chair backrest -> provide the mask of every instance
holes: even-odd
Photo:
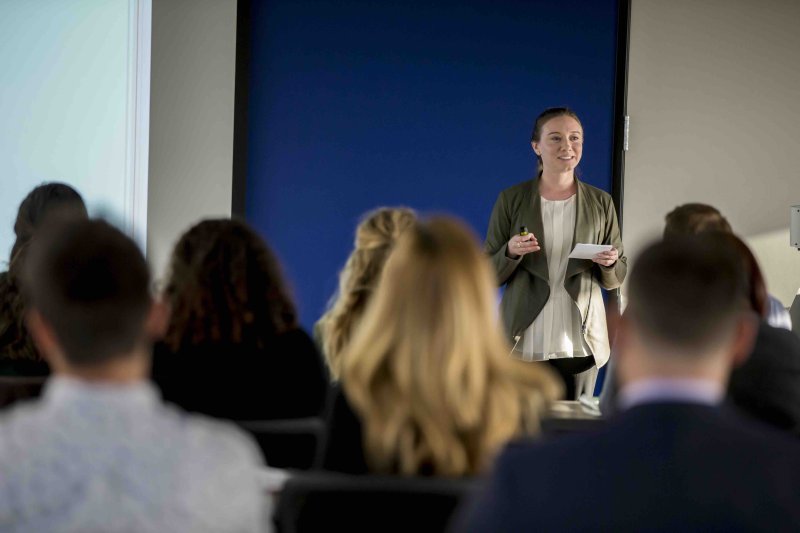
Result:
[[[0,376],[0,408],[5,408],[20,400],[35,398],[39,396],[47,378],[38,376],[32,377],[16,377]]]
[[[236,421],[238,425],[251,434],[257,441],[265,457],[267,463],[270,467],[285,469],[307,470],[312,467],[319,442],[321,441],[324,431],[324,421],[320,418],[305,418],[301,419],[266,420],[262,421]]]
[[[299,533],[315,531],[372,531],[389,532],[400,531],[416,533],[445,530],[460,502],[476,488],[476,480],[467,478],[453,479],[449,478],[382,476],[356,476],[324,472],[300,474],[288,480],[280,495],[274,521],[281,533]]]

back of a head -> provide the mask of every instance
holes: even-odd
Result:
[[[55,221],[43,227],[31,245],[23,277],[23,288],[31,307],[39,312],[52,329],[68,362],[75,367],[90,367],[130,353],[145,341],[144,325],[151,301],[149,293],[149,272],[143,255],[133,241],[103,220],[71,220]]]
[[[24,198],[19,207],[14,227],[16,239],[11,251],[10,262],[14,261],[23,248],[28,244],[38,229],[52,215],[67,216],[73,216],[77,218],[86,218],[87,213],[85,204],[80,194],[73,188],[65,183],[52,182],[40,185],[35,188]]]
[[[629,303],[626,313],[646,342],[656,349],[665,348],[674,353],[683,353],[688,357],[711,350],[728,338],[741,314],[747,310],[747,281],[740,257],[730,241],[717,238],[712,232],[693,236],[677,237],[653,244],[640,255],[630,276]]]
[[[24,266],[27,249],[38,230],[50,217],[86,219],[87,215],[86,208],[82,198],[76,190],[64,183],[45,183],[31,190],[20,204],[14,226],[15,241],[10,252],[8,272],[0,277],[0,336],[3,340],[3,357],[14,360],[39,361],[40,357],[31,339],[24,321],[25,304],[20,289],[20,279]]]
[[[455,475],[474,473],[485,464],[491,451],[518,432],[526,409],[521,398],[540,405],[560,392],[546,374],[513,367],[495,309],[493,277],[487,258],[481,253],[476,237],[460,221],[440,216],[417,224],[400,238],[363,318],[343,356],[342,386],[365,422],[366,445],[374,468],[384,471],[398,470],[407,474],[418,473],[423,466],[438,474]]]
[[[415,223],[417,217],[413,210],[404,207],[388,208],[383,207],[366,213],[362,218],[356,229],[354,248],[340,275],[338,292],[328,311],[320,322],[323,348],[324,353],[333,377],[338,378],[340,371],[340,353],[349,340],[354,326],[358,323],[384,268],[385,263],[399,237]]]
[[[695,203],[688,203],[677,207],[665,216],[664,239],[678,236],[695,235],[707,231],[732,232],[731,226],[725,217],[715,208],[707,204]]]
[[[277,258],[260,236],[244,222],[233,219],[214,219],[203,221],[193,226],[180,238],[173,251],[168,282],[165,291],[172,308],[172,316],[164,341],[173,349],[206,343],[247,343],[261,347],[266,339],[297,326],[297,314]]]

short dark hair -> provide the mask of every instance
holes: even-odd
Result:
[[[748,309],[746,277],[742,262],[731,241],[715,238],[713,234],[701,234],[696,236],[677,237],[651,245],[639,257],[630,276],[629,303],[626,313],[647,340],[660,345],[684,349],[688,357],[693,352],[713,347],[731,333],[738,317]]]
[[[53,221],[43,228],[32,243],[23,276],[23,289],[30,307],[36,309],[53,329],[69,363],[78,366],[92,366],[128,353],[142,340],[144,323],[150,306],[149,284],[150,278],[146,262],[140,250],[132,240],[106,222],[98,220]]]
[[[717,209],[710,205],[699,203],[689,203],[678,206],[665,216],[664,239],[684,235],[693,235],[707,231],[714,231],[732,233],[732,229],[728,221]]]

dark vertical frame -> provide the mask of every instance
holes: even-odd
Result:
[[[614,118],[614,130],[612,164],[612,195],[621,229],[623,225],[623,211],[622,213],[624,190],[625,151],[625,120],[627,112],[627,98],[628,76],[630,23],[631,0],[618,0],[618,12],[615,77]]]
[[[616,210],[621,232],[623,228],[623,213],[626,127],[628,72],[631,0],[618,0],[616,53],[615,70],[614,123],[614,129],[612,163],[612,187],[611,194]],[[606,307],[608,334],[612,347],[616,336],[616,326],[621,313],[621,296],[620,289],[615,289],[606,302]],[[600,370],[594,395],[599,395],[605,380],[607,365]]]
[[[232,203],[231,208],[232,216],[244,219],[246,206],[246,190],[248,163],[248,135],[249,89],[251,54],[251,33],[252,29],[251,16],[251,0],[237,0],[235,88],[233,139],[232,190]]]

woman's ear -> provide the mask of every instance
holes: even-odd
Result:
[[[539,153],[538,143],[534,141],[531,141],[531,146],[534,152],[537,156],[541,156],[540,151]]]

